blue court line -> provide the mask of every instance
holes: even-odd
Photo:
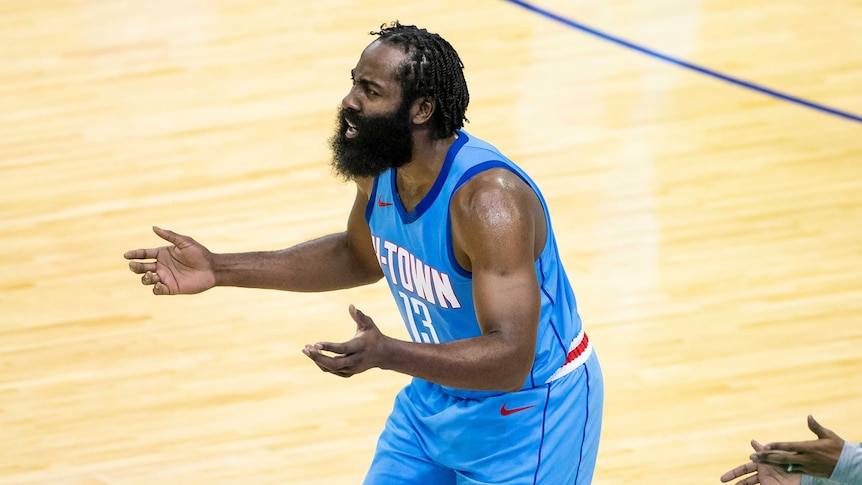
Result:
[[[563,17],[521,0],[504,0],[517,5],[555,21],[597,37],[633,50],[700,73],[712,77],[764,94],[786,101],[847,119],[853,121],[862,123],[862,116],[833,108],[797,97],[782,93],[778,91],[746,81],[726,75],[710,69],[702,67],[633,43],[589,27],[580,23]]]

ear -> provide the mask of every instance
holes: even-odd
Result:
[[[427,97],[420,97],[414,101],[413,105],[411,108],[411,119],[414,124],[421,125],[429,121],[432,117],[436,109],[436,102],[433,98]]]

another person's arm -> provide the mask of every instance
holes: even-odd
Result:
[[[819,424],[812,416],[808,416],[808,428],[819,438],[815,440],[792,442],[777,442],[768,444],[751,456],[752,461],[782,467],[792,466],[795,472],[817,477],[831,478],[845,447],[845,441],[832,431]],[[862,475],[857,480],[862,484]]]
[[[839,458],[829,478],[824,478],[807,476],[803,477],[802,485],[834,485],[838,484],[849,485],[862,485],[862,443],[853,443],[845,441]]]
[[[777,442],[762,446],[755,441],[751,441],[756,453],[751,455],[751,462],[728,471],[721,478],[722,482],[727,482],[736,478],[745,477],[736,484],[741,485],[752,485],[758,483],[765,485],[783,485],[787,484],[816,485],[862,485],[862,445],[845,441],[832,431],[821,426],[812,416],[808,416],[808,428],[818,436],[817,440],[794,442]]]

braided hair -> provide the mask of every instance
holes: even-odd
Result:
[[[379,36],[380,41],[392,45],[401,46],[408,57],[396,75],[401,84],[404,100],[413,100],[419,97],[428,97],[436,100],[436,111],[431,121],[435,126],[436,135],[441,138],[451,136],[468,121],[465,114],[469,99],[468,89],[463,73],[464,66],[454,47],[439,35],[413,25],[402,25],[397,20],[388,25],[383,24],[380,31],[369,34]]]

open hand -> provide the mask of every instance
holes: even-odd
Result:
[[[200,293],[215,286],[215,277],[212,267],[212,253],[192,238],[153,226],[153,231],[160,237],[174,245],[155,248],[130,250],[124,253],[124,257],[130,260],[129,267],[132,272],[143,275],[141,279],[143,285],[153,285],[153,293],[157,295],[167,295]],[[135,261],[143,259],[155,261]]]
[[[357,329],[353,338],[343,343],[322,342],[305,346],[303,353],[314,361],[321,370],[346,378],[380,365],[384,352],[385,337],[376,326],[372,319],[350,304],[349,312],[356,324]],[[329,352],[337,355],[333,356],[327,355],[322,352]]]
[[[728,482],[740,477],[745,477],[734,485],[753,485],[757,484],[766,485],[800,485],[802,475],[797,473],[788,473],[783,468],[779,468],[772,465],[752,461],[739,466],[725,473],[721,477],[721,482]],[[756,453],[762,451],[764,446],[752,439],[751,444]]]

